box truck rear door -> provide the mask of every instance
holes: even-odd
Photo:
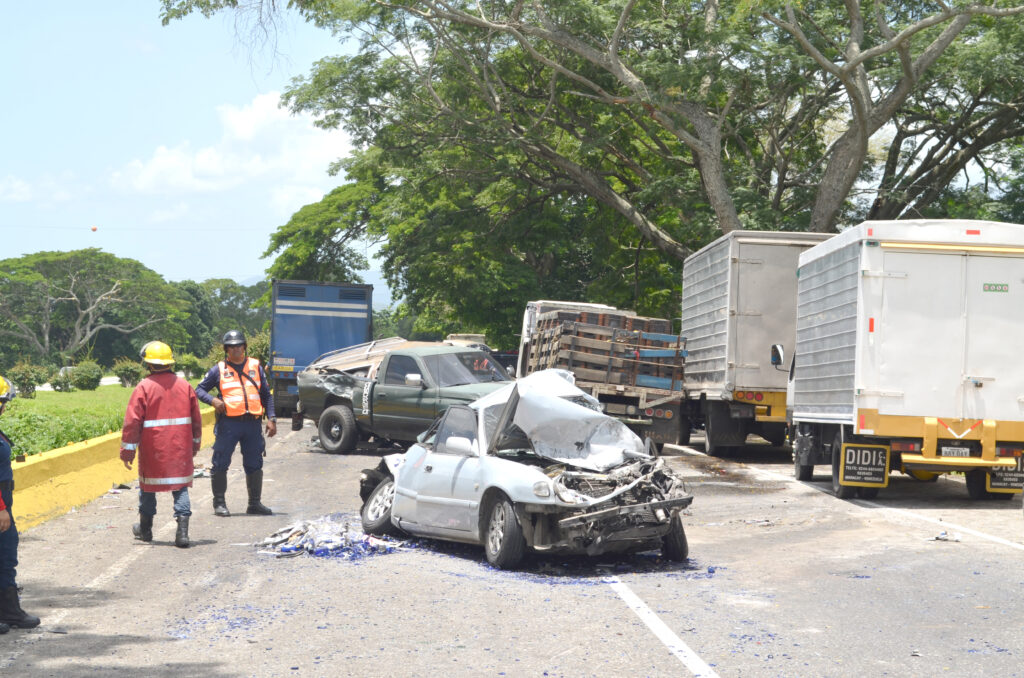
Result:
[[[967,255],[966,294],[967,324],[966,356],[964,374],[964,417],[1003,420],[1020,420],[1024,411],[1024,404],[1019,399],[1024,393],[1024,276],[1024,264],[1019,257],[1003,256],[981,256]]]
[[[862,321],[868,349],[876,359],[880,392],[903,395],[884,397],[879,400],[879,413],[912,416],[958,416],[962,410],[960,400],[965,336],[963,306],[964,255],[959,254],[888,251],[884,253],[882,306],[864,304],[865,316]]]

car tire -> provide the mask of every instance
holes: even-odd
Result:
[[[370,494],[360,511],[363,533],[378,536],[397,536],[401,533],[391,522],[395,490],[394,478],[388,477],[381,482]]]
[[[354,450],[358,434],[354,414],[350,406],[343,404],[328,407],[321,415],[318,424],[318,432],[321,445],[325,451],[333,453],[347,453]]]
[[[844,486],[840,484],[840,472],[842,449],[842,437],[841,432],[837,432],[834,439],[831,452],[832,460],[832,486],[834,495],[838,498],[843,499],[848,499],[854,496],[857,488],[852,486]]]
[[[687,560],[688,556],[688,543],[681,517],[680,511],[675,511],[670,520],[670,528],[668,533],[662,537],[662,556],[667,560],[675,562],[682,562]]]
[[[492,566],[501,569],[510,569],[516,567],[522,560],[525,550],[525,541],[523,537],[522,530],[512,504],[505,496],[500,496],[490,504],[487,514],[484,538],[484,546],[487,559]]]

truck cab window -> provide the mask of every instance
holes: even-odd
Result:
[[[421,370],[414,359],[408,356],[396,355],[392,355],[389,361],[384,381],[388,385],[405,385],[406,377],[407,374],[420,374]]]

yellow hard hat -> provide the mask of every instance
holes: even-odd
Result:
[[[4,403],[8,402],[16,396],[16,393],[13,385],[4,377],[0,376],[0,403]]]
[[[174,360],[171,348],[165,343],[158,341],[151,341],[144,346],[141,352],[141,357],[144,362],[156,365],[174,365]]]

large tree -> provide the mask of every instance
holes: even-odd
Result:
[[[621,0],[385,1],[162,0],[165,22],[199,9],[208,14],[227,8],[264,20],[289,7],[360,46],[355,54],[322,59],[284,97],[293,111],[315,113],[323,127],[345,127],[365,153],[334,165],[358,185],[359,217],[338,226],[350,237],[366,233],[384,239],[385,271],[420,313],[435,312],[476,324],[478,316],[504,321],[527,298],[560,289],[562,296],[657,308],[650,302],[687,253],[735,227],[827,231],[868,215],[888,218],[929,213],[930,202],[977,195],[956,184],[957,178],[992,172],[1005,148],[1021,138],[1019,59],[1023,8],[1011,2],[969,3],[751,0],[737,3]],[[515,301],[501,309],[487,305],[491,298]]]
[[[176,320],[180,318],[183,305],[175,290],[156,273],[134,260],[121,258],[94,248],[65,252],[42,252],[0,262],[0,336],[11,338],[37,359],[62,363],[90,349],[105,332],[112,337],[133,335],[143,330],[173,332]]]

